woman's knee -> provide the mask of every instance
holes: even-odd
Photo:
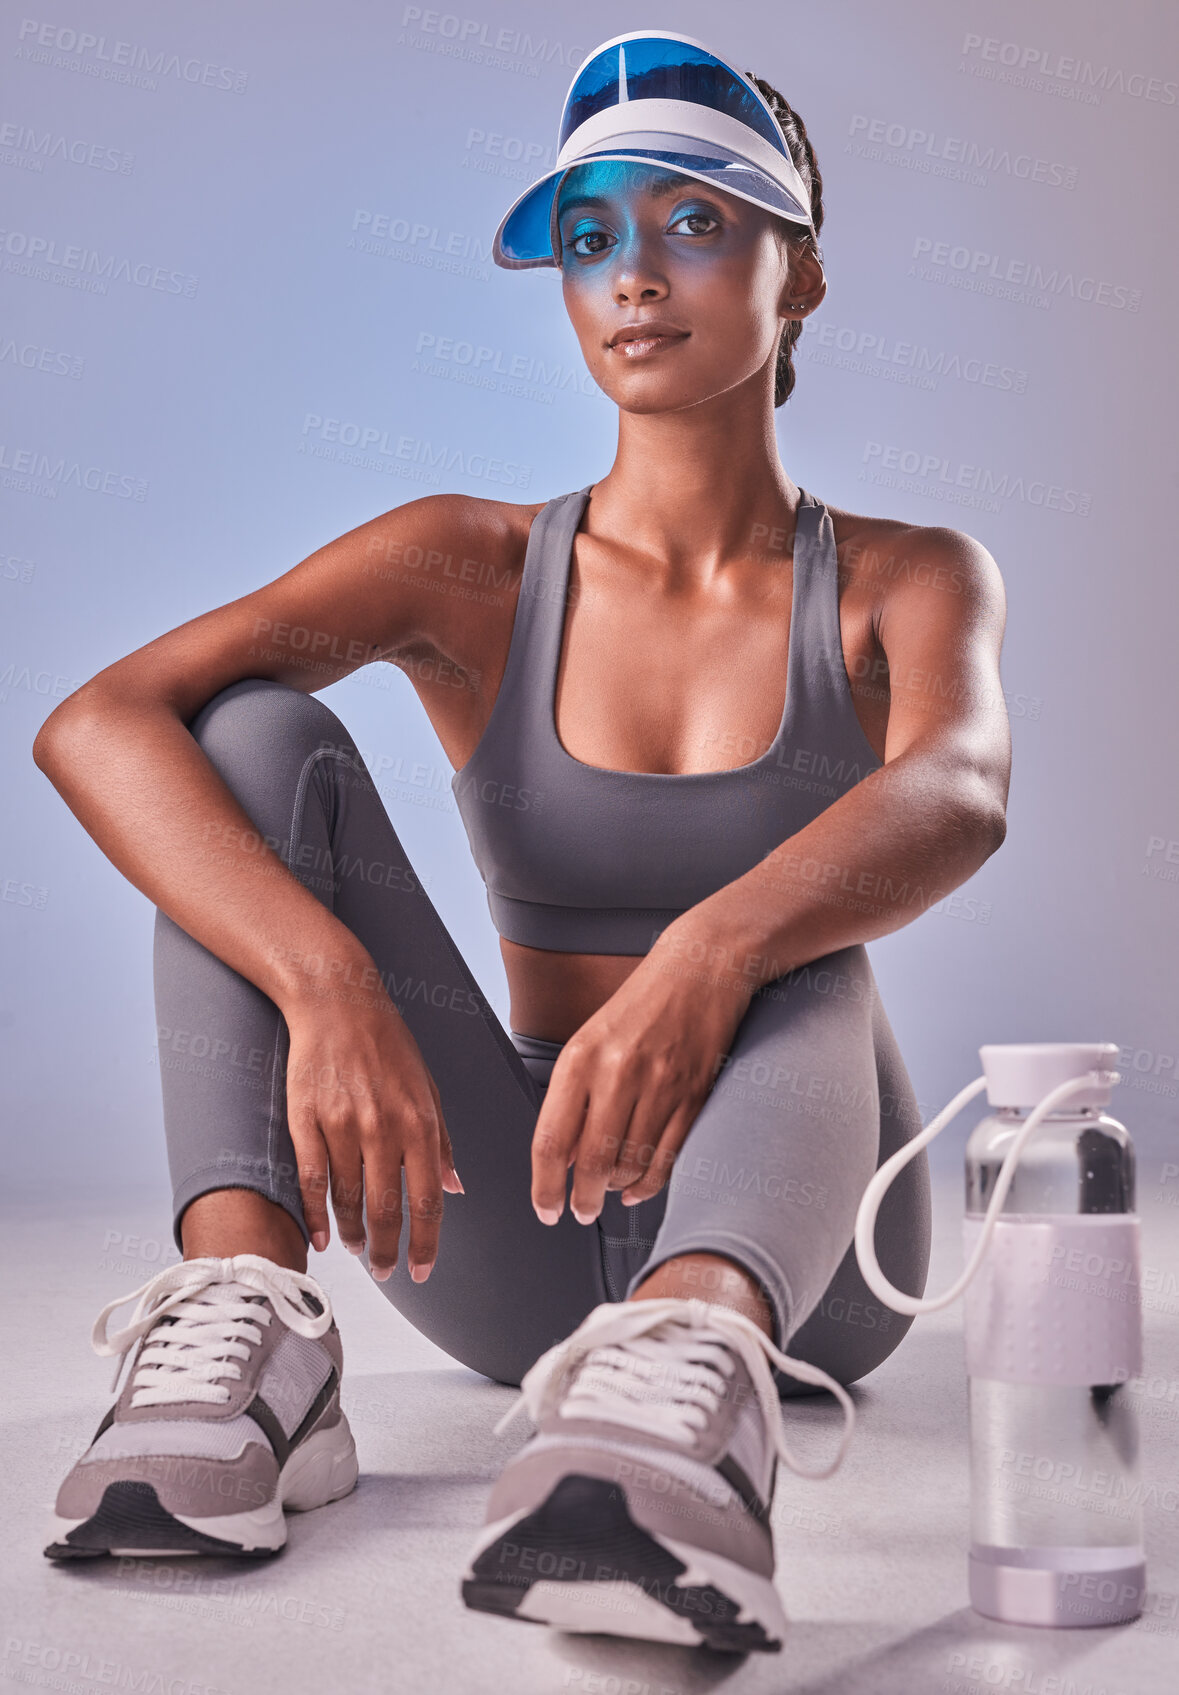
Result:
[[[211,697],[188,724],[189,731],[210,759],[231,757],[236,750],[303,741],[313,746],[325,741],[351,747],[351,739],[339,718],[325,702],[301,690],[265,677],[248,677],[236,681]]]
[[[195,715],[188,729],[264,842],[286,860],[311,828],[318,840],[326,830],[336,802],[341,776],[340,763],[360,772],[360,756],[344,725],[326,704],[298,690],[265,678],[244,678],[217,693]],[[236,826],[223,836],[220,825],[211,821],[205,825],[205,842],[211,846],[230,846],[241,842]]]
[[[264,678],[243,678],[217,693],[195,715],[188,730],[246,812],[260,825],[264,816],[269,829],[279,816],[285,817],[297,796],[314,789],[323,805],[330,805],[330,788],[338,778],[337,761],[360,770],[360,756],[346,727],[323,701],[292,687]]]

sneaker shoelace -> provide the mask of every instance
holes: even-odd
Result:
[[[333,1322],[329,1296],[313,1278],[251,1253],[221,1258],[212,1257],[181,1261],[160,1271],[138,1289],[107,1304],[96,1317],[91,1342],[97,1354],[118,1356],[110,1392],[115,1392],[128,1350],[142,1342],[135,1359],[133,1407],[192,1401],[226,1402],[231,1392],[224,1378],[240,1379],[241,1365],[276,1313],[291,1330],[314,1340],[325,1333]],[[129,1324],[109,1335],[109,1314],[139,1296],[139,1302]],[[317,1315],[310,1312],[301,1299],[306,1291],[323,1307]],[[257,1297],[269,1299],[269,1310]]]
[[[560,1416],[594,1417],[692,1442],[697,1431],[705,1427],[724,1397],[738,1354],[750,1372],[767,1430],[782,1461],[799,1476],[819,1480],[832,1474],[844,1460],[854,1430],[855,1408],[844,1386],[816,1366],[783,1353],[765,1332],[738,1311],[695,1298],[669,1298],[605,1303],[594,1309],[572,1335],[543,1354],[522,1378],[520,1395],[494,1428],[500,1434],[526,1406],[535,1424],[557,1406]],[[781,1404],[768,1361],[811,1385],[829,1389],[843,1406],[845,1423],[834,1459],[820,1469],[803,1468],[787,1444],[783,1430]]]

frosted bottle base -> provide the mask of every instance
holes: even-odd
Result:
[[[984,1616],[1009,1623],[1064,1628],[1079,1628],[1127,1623],[1141,1615],[1146,1596],[1146,1570],[1142,1548],[1038,1548],[984,1547],[976,1545],[969,1555],[969,1595],[972,1608]]]

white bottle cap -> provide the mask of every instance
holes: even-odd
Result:
[[[1114,1072],[1119,1051],[1115,1043],[1094,1042],[1090,1043],[1043,1043],[983,1045],[979,1050],[990,1105],[1031,1110],[1051,1088],[1093,1069]],[[1062,1101],[1055,1111],[1072,1112],[1084,1107],[1101,1107],[1109,1104],[1113,1083],[1095,1083]]]

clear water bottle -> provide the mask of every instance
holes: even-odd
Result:
[[[1120,1076],[1112,1067],[1119,1051],[1113,1042],[985,1045],[979,1051],[984,1069],[925,1128],[882,1164],[867,1184],[857,1213],[854,1242],[865,1282],[885,1304],[907,1315],[938,1311],[964,1294],[971,1453],[971,1545],[968,1564],[970,1603],[978,1613],[1010,1623],[1067,1627],[1117,1624],[1142,1613],[1146,1586],[1137,1422],[1127,1385],[1142,1371],[1140,1220],[1135,1211],[1135,1156],[1127,1129],[1103,1111]],[[898,1174],[984,1087],[995,1112],[977,1125],[966,1142],[965,1270],[937,1297],[908,1295],[891,1284],[878,1265],[874,1240],[879,1205]]]
[[[1019,1152],[987,1246],[964,1298],[971,1454],[970,1602],[982,1615],[1020,1624],[1059,1626],[1112,1625],[1141,1614],[1146,1589],[1137,1421],[1126,1385],[1142,1371],[1140,1220],[1135,1211],[1135,1161],[1130,1133],[1106,1112],[1118,1049],[1111,1043],[986,1045],[979,1049],[992,1113],[974,1128],[966,1145],[966,1259],[974,1253],[1007,1155],[1037,1102],[1069,1079],[1078,1085],[1039,1121]]]

